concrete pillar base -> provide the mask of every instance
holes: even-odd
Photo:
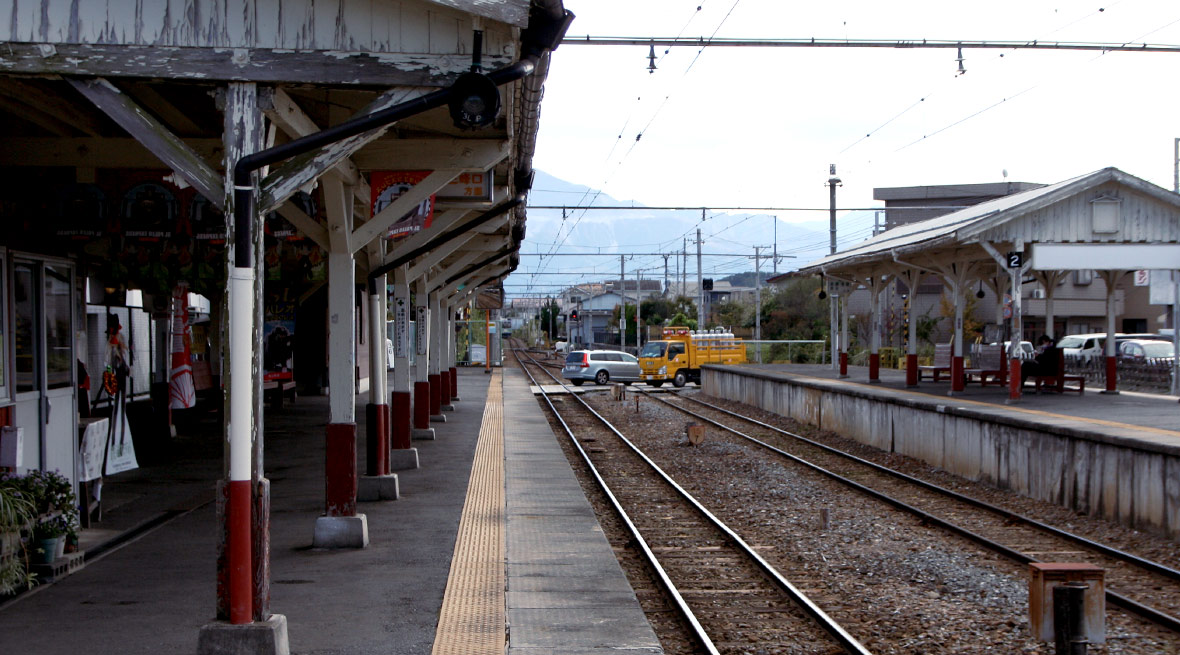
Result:
[[[357,497],[358,501],[371,502],[385,500],[397,500],[399,496],[398,480],[397,475],[366,476],[361,476],[358,480],[358,486]]]
[[[878,378],[876,379],[870,379],[868,382],[871,384],[880,384],[883,382]]]
[[[838,379],[846,379],[850,377],[850,375],[846,374],[839,374],[838,377]]]
[[[366,514],[359,513],[353,516],[321,516],[316,519],[313,540],[313,547],[326,549],[365,548],[369,543]]]
[[[455,402],[462,400],[457,396],[452,396],[451,399],[452,403]]]
[[[454,411],[456,407],[452,404],[443,404],[441,407],[442,411]]]
[[[415,428],[411,430],[411,440],[435,440],[436,437],[434,428],[427,428],[423,429]]]
[[[445,423],[447,419],[445,415],[440,413],[436,414],[430,416],[430,422],[435,423]]]
[[[391,470],[402,470],[419,469],[418,449],[414,448],[406,448],[404,449],[397,449],[390,451],[389,461]]]
[[[267,621],[238,625],[218,621],[206,624],[200,628],[197,655],[286,655],[290,654],[286,616],[273,613]]]
[[[1119,395],[1121,391],[1117,390],[1101,390],[1100,392],[1101,394],[1112,395]]]

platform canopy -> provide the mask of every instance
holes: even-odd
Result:
[[[1034,270],[1130,270],[1144,268],[1180,269],[1180,195],[1111,167],[1071,179],[971,206],[933,219],[901,225],[845,250],[805,265],[798,273],[858,278],[876,271],[883,274],[911,265],[930,269],[984,267],[990,272],[997,263],[989,249],[1005,254],[1023,252],[1013,264],[1031,264]]]

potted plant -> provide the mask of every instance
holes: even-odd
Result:
[[[26,558],[22,557],[21,546],[21,531],[27,527],[36,515],[34,505],[21,490],[18,484],[12,481],[15,476],[6,474],[0,478],[0,596],[14,593],[32,586],[34,577],[28,570]]]

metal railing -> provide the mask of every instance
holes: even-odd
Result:
[[[826,340],[745,340],[741,342],[746,346],[747,361],[754,363],[827,363]]]

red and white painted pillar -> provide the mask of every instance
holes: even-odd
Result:
[[[841,294],[838,298],[838,306],[840,330],[839,341],[839,378],[848,378],[848,346],[849,342],[848,325],[848,296],[851,292],[851,287],[849,286],[841,290]]]
[[[1023,392],[1022,385],[1022,373],[1021,344],[1023,340],[1023,325],[1021,288],[1023,273],[1023,268],[1010,268],[1011,286],[1010,294],[1012,311],[1009,347],[1009,402],[1020,401]],[[1016,245],[1017,253],[1022,249],[1022,244],[1018,241]]]
[[[230,352],[236,356],[229,357],[230,396],[228,499],[226,507],[229,613],[230,623],[236,625],[251,623],[253,619],[252,505],[252,433],[254,422],[253,369],[254,269],[234,267],[230,275],[230,308],[229,316]]]
[[[443,322],[441,304],[436,291],[430,293],[428,298],[431,317],[428,333],[430,343],[428,361],[429,371],[428,375],[429,391],[429,420],[436,422],[445,422],[445,417],[441,414],[442,396],[442,383],[440,359],[441,355],[440,345],[442,341],[441,335]]]
[[[951,365],[951,392],[956,393],[965,391],[964,366],[963,326],[964,310],[963,287],[957,275],[952,280],[951,286],[954,299],[953,347]]]
[[[384,324],[386,312],[384,298],[386,291],[386,279],[384,275],[370,281],[369,310],[369,401],[366,406],[366,474],[370,476],[388,475],[390,471],[388,457],[390,428],[389,423],[389,406],[385,403],[387,371]]]
[[[1102,393],[1109,394],[1118,394],[1117,383],[1118,369],[1116,355],[1115,323],[1116,317],[1116,288],[1118,281],[1123,275],[1123,271],[1101,271],[1101,276],[1106,283],[1106,331],[1107,335],[1104,343],[1106,384]]]
[[[914,316],[913,307],[914,296],[921,274],[916,270],[907,277],[909,287],[905,302],[905,308],[908,336],[907,341],[906,364],[906,387],[918,387],[918,350],[917,323]]]
[[[880,383],[880,357],[879,353],[880,339],[880,292],[884,285],[879,275],[874,275],[869,284],[870,300],[870,306],[869,329],[870,333],[869,378],[869,383]]]
[[[429,376],[429,326],[431,318],[427,298],[427,282],[425,278],[420,278],[415,285],[414,309],[415,318],[416,357],[413,391],[413,429],[418,430],[430,430],[430,398],[431,394]]]
[[[391,449],[396,450],[411,449],[412,404],[410,350],[410,318],[412,309],[409,286],[406,276],[406,267],[402,266],[394,270],[394,297],[393,301],[394,333],[392,338],[394,349],[393,387],[390,404],[390,431]]]

